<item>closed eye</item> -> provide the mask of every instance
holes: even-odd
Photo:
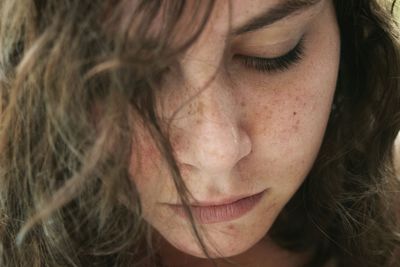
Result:
[[[304,38],[302,38],[294,48],[287,53],[281,56],[273,58],[269,58],[249,56],[243,55],[237,54],[239,55],[234,55],[233,59],[237,60],[247,68],[255,70],[264,73],[270,73],[284,71],[288,70],[293,65],[301,61],[303,57],[304,49]]]

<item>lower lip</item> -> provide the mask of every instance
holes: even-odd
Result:
[[[259,203],[265,192],[266,191],[244,198],[232,203],[224,205],[210,206],[191,206],[192,213],[197,222],[201,224],[209,224],[223,222],[228,221],[239,218],[246,214],[251,210]],[[184,209],[181,205],[171,205],[172,210],[179,216],[184,218],[188,218],[188,217]]]

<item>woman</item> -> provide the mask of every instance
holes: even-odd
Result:
[[[392,1],[334,0],[271,0],[198,2],[113,0],[105,1],[28,1],[4,0],[0,3],[1,91],[0,144],[0,214],[1,266],[362,266],[399,266],[400,231],[396,217],[399,183],[394,172],[393,148],[395,137],[400,128],[400,54],[398,26],[394,22]]]

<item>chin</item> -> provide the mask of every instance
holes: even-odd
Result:
[[[203,229],[199,228],[202,237],[208,252],[208,257],[205,254],[200,245],[198,240],[194,236],[193,231],[184,231],[181,227],[180,233],[173,231],[168,232],[162,235],[164,240],[169,248],[169,253],[181,257],[190,256],[198,258],[212,258],[214,259],[231,257],[239,255],[251,249],[265,237],[270,227],[270,223],[264,223],[255,225],[249,228],[242,225],[231,224],[220,225],[220,227],[206,227]]]
[[[266,198],[250,212],[244,216],[235,220],[218,223],[199,225],[197,229],[202,239],[208,253],[207,257],[196,238],[190,223],[175,216],[167,215],[163,218],[159,218],[153,226],[157,231],[163,241],[164,252],[167,257],[171,256],[176,259],[188,257],[205,258],[214,258],[212,259],[232,257],[239,255],[246,252],[260,244],[260,241],[265,238],[272,224],[275,220],[282,206],[280,202],[274,201],[270,198]]]
[[[255,245],[253,243],[245,244],[244,243],[238,244],[233,244],[230,246],[219,246],[217,250],[215,247],[214,249],[212,245],[206,243],[207,245],[207,250],[209,258],[215,259],[220,258],[224,258],[236,256],[241,254],[245,252]],[[192,246],[191,247],[187,246],[176,246],[176,250],[177,249],[186,254],[192,256],[205,259],[208,258],[204,253],[202,249],[197,244],[192,244]]]

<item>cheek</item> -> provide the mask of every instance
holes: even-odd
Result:
[[[240,164],[242,173],[248,173],[252,177],[258,177],[257,174],[264,173],[265,180],[272,185],[279,187],[280,193],[286,197],[293,193],[305,178],[312,166],[319,151],[322,142],[329,117],[337,80],[338,62],[339,54],[337,49],[329,49],[333,52],[323,61],[319,60],[323,49],[321,47],[321,53],[317,53],[305,61],[302,67],[273,79],[264,78],[260,75],[255,76],[245,84],[241,84],[242,88],[237,92],[248,92],[236,96],[241,100],[243,125],[253,142],[253,160],[245,160]],[[262,78],[266,82],[260,82]]]
[[[304,56],[300,63],[287,71],[273,75],[264,75],[255,74],[248,75],[245,81],[239,87],[248,93],[240,96],[245,98],[246,107],[244,111],[249,119],[249,126],[255,136],[262,135],[278,142],[282,142],[282,146],[293,143],[308,145],[319,144],[322,138],[330,112],[332,101],[336,86],[339,66],[340,50],[340,38],[333,7],[328,7],[321,15],[320,23],[316,23],[307,33]]]
[[[140,137],[136,138],[132,146],[132,152],[130,162],[129,170],[132,182],[135,184],[141,198],[143,205],[148,206],[152,202],[154,202],[154,196],[157,196],[161,190],[165,181],[164,177],[166,177],[163,172],[162,163],[163,163],[161,153],[154,142],[149,135],[142,134]]]
[[[289,144],[294,143],[304,146],[304,148],[318,146],[323,137],[327,122],[329,117],[333,95],[334,85],[333,88],[324,88],[328,90],[321,93],[308,88],[309,92],[305,91],[308,89],[300,90],[293,95],[289,95],[287,103],[285,104],[280,116],[274,124],[281,141]]]
[[[150,138],[146,138],[144,141],[143,138],[138,142],[135,142],[132,147],[132,152],[130,164],[130,170],[133,175],[137,177],[142,176],[148,176],[155,168],[159,163],[161,156],[160,152],[154,143]]]
[[[334,93],[336,88],[339,60],[339,36],[333,27],[324,26],[324,29],[316,29],[316,33],[309,37],[307,50],[302,62],[294,68],[276,75],[265,76],[257,74],[249,75],[236,92],[246,92],[237,95],[238,99],[242,99],[242,111],[243,123],[249,132],[256,140],[262,137],[269,146],[278,147],[287,152],[300,153],[295,149],[307,151],[320,146],[329,116]],[[325,29],[326,34],[319,33]]]
[[[304,90],[298,87],[292,91],[282,92],[270,98],[272,100],[251,105],[247,104],[248,110],[244,124],[253,142],[253,156],[240,162],[239,167],[241,173],[245,173],[249,177],[255,177],[271,188],[272,195],[276,198],[277,203],[284,204],[290,199],[304,181],[313,165],[320,149],[329,116],[334,88],[325,88],[331,91],[327,94],[319,94],[318,87],[307,88],[303,85]]]
[[[276,145],[287,146],[294,142],[299,142],[304,138],[309,139],[313,136],[321,136],[324,131],[330,112],[334,88],[321,88],[321,90],[327,89],[321,94],[312,83],[309,88],[303,84],[303,89],[298,87],[286,88],[286,90],[272,94],[266,93],[269,96],[261,96],[258,94],[253,97],[247,96],[243,110],[243,120],[242,124],[255,141],[262,137],[265,142]]]
[[[160,154],[155,145],[147,136],[145,137],[141,136],[140,138],[136,138],[132,146],[132,152],[130,162],[130,173],[134,181],[138,187],[147,181],[149,181],[148,177],[151,177],[153,171],[158,164],[156,160],[160,158]]]

